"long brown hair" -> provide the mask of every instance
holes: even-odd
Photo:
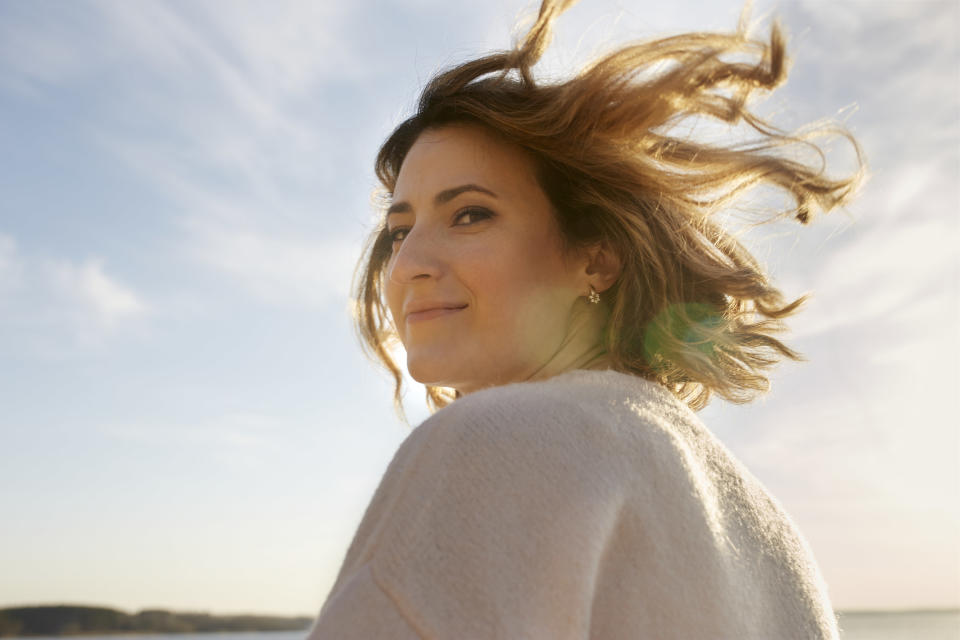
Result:
[[[604,242],[623,261],[622,275],[605,296],[611,314],[603,339],[613,368],[664,384],[695,409],[703,407],[713,392],[732,402],[746,402],[769,387],[766,371],[782,358],[799,359],[799,355],[774,336],[804,299],[785,300],[758,263],[714,215],[735,205],[747,190],[764,183],[791,195],[793,206],[770,212],[769,219],[790,216],[805,225],[817,211],[827,211],[848,202],[865,174],[860,148],[845,128],[823,124],[800,135],[783,132],[749,110],[746,103],[755,90],[772,90],[786,79],[785,41],[775,22],[766,41],[749,38],[744,17],[736,33],[693,33],[627,45],[597,60],[566,81],[540,84],[531,71],[549,43],[554,20],[574,2],[543,0],[536,23],[515,48],[462,63],[435,76],[423,90],[415,113],[400,124],[382,145],[375,162],[376,175],[390,194],[405,156],[423,130],[455,123],[474,124],[521,147],[533,158],[541,187],[549,198],[568,247]],[[369,353],[395,377],[395,402],[400,409],[402,374],[388,351],[396,335],[383,299],[383,278],[392,248],[383,222],[371,236],[355,277],[356,326]],[[678,124],[702,117],[734,127],[746,123],[756,136],[751,142],[725,145],[674,135]],[[847,138],[857,155],[858,171],[842,179],[825,175],[824,155],[812,138],[826,135]],[[441,408],[454,397],[449,389],[427,387],[428,405]],[[787,153],[799,146],[816,152],[819,163],[803,162]]]

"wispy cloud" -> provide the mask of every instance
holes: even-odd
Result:
[[[183,235],[173,259],[186,259],[232,281],[261,303],[318,305],[333,299],[345,299],[357,251],[357,233],[347,231],[351,217],[339,215],[318,225],[317,203],[327,210],[339,199],[334,190],[347,178],[335,159],[345,151],[338,129],[318,125],[316,112],[303,106],[336,95],[324,88],[337,79],[363,70],[364,58],[351,56],[355,49],[342,29],[349,12],[345,3],[293,4],[267,11],[258,3],[239,3],[222,13],[209,3],[176,9],[164,3],[137,4],[104,1],[97,4],[111,37],[118,39],[140,70],[141,82],[118,90],[118,99],[136,108],[120,110],[117,119],[95,124],[96,139],[124,165],[138,172],[172,208]],[[130,118],[159,122],[165,135],[157,136]]]
[[[89,74],[92,68],[102,68],[107,62],[102,39],[97,37],[95,25],[88,7],[79,2],[58,7],[58,11],[35,12],[25,5],[6,3],[0,7],[0,65],[4,71],[0,76],[0,88],[11,89],[20,93],[34,93],[45,86],[73,82]]]
[[[28,346],[38,353],[55,353],[68,347],[100,345],[119,329],[129,326],[132,321],[148,315],[150,307],[143,296],[107,269],[104,259],[96,256],[77,261],[25,254],[18,247],[14,237],[0,234],[0,304],[4,308],[0,318],[0,348],[18,350]]]
[[[833,109],[853,103],[861,106],[854,120],[855,132],[867,148],[872,159],[921,161],[955,155],[955,148],[944,142],[956,139],[960,129],[960,121],[957,117],[956,65],[960,55],[960,29],[957,4],[951,0],[869,3],[869,10],[861,0],[839,3],[826,12],[817,0],[785,3],[781,9],[786,25],[807,25],[791,39],[791,49],[797,61],[785,94],[801,97],[807,113],[828,114]]]
[[[873,176],[852,208],[854,223],[802,259],[804,269],[795,270],[794,279],[803,279],[815,292],[808,312],[794,324],[805,339],[850,327],[869,327],[869,332],[890,337],[898,310],[935,303],[943,312],[958,295],[956,246],[960,243],[960,220],[957,215],[957,173],[960,168],[960,150],[955,143],[960,134],[960,98],[955,83],[943,80],[955,76],[960,53],[957,4],[949,1],[869,4],[857,1],[838,4],[827,13],[818,2],[794,2],[781,7],[787,25],[804,25],[790,42],[798,62],[784,93],[795,113],[823,115],[839,107],[855,103],[860,107],[848,122],[864,147]],[[913,326],[914,335],[941,342],[950,331],[935,314]]]
[[[813,267],[813,295],[803,315],[794,323],[796,336],[808,339],[847,327],[872,325],[872,331],[880,333],[894,321],[895,312],[929,301],[932,297],[957,296],[956,282],[950,275],[956,268],[955,248],[957,244],[957,229],[948,219],[931,219],[914,223],[902,221],[894,224],[871,225],[861,233],[857,227],[846,232],[856,239],[836,250]],[[920,319],[921,325],[929,323],[933,334],[925,333],[930,340],[946,328],[939,316]]]
[[[46,265],[46,270],[54,289],[62,299],[74,300],[95,315],[105,326],[110,327],[127,317],[143,313],[147,307],[134,291],[106,273],[104,269],[104,260],[97,258],[90,258],[78,264],[59,260]]]
[[[135,4],[113,0],[94,0],[48,16],[24,10],[0,22],[0,32],[13,37],[0,44],[0,69],[34,92],[66,91],[70,100],[90,103],[76,119],[95,147],[151,187],[177,221],[182,238],[168,240],[171,260],[186,259],[236,283],[261,303],[301,303],[312,306],[346,295],[360,236],[336,201],[351,200],[354,213],[365,214],[364,199],[336,195],[339,187],[356,173],[348,141],[358,137],[345,123],[351,112],[344,103],[339,125],[330,127],[328,103],[343,98],[338,82],[356,83],[378,69],[374,54],[350,35],[364,9],[345,2],[288,2],[266,8],[259,2],[236,1],[227,12],[215,2],[177,5],[149,0]],[[68,266],[53,270],[64,289],[82,286],[104,319],[120,317],[138,305],[92,263],[74,271]],[[99,91],[77,95],[73,88],[96,76]],[[318,224],[318,212],[340,212]],[[70,30],[70,20],[84,24],[83,30]]]
[[[258,231],[253,228],[228,228],[199,219],[191,221],[193,243],[189,249],[197,261],[210,266],[231,277],[263,301],[276,304],[307,306],[318,306],[334,300],[346,300],[352,271],[357,258],[354,245],[333,239],[310,241],[302,238],[281,236],[275,231]]]
[[[151,97],[172,101],[175,108],[167,125],[186,124],[191,132],[202,135],[205,126],[216,130],[223,122],[207,110],[220,109],[220,117],[234,122],[238,117],[257,127],[250,134],[265,129],[290,133],[306,133],[284,112],[282,97],[263,90],[264,76],[258,76],[246,64],[250,58],[235,55],[244,49],[231,47],[235,36],[221,26],[246,24],[234,18],[213,22],[198,20],[187,11],[177,11],[165,3],[148,1],[136,4],[112,1],[103,1],[98,3],[109,37],[117,39],[117,46],[133,57],[127,64],[139,63],[154,82],[160,81],[163,92],[151,92]],[[225,16],[249,14],[234,6]],[[186,100],[185,89],[195,91],[193,101]],[[230,111],[222,112],[225,105]],[[142,85],[138,89],[150,89]]]

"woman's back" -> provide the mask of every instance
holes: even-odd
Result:
[[[544,381],[507,385],[468,395],[442,410],[413,431],[395,455],[366,513],[310,639],[325,638],[833,638],[838,634],[826,590],[809,550],[783,510],[681,401],[657,384],[618,372],[575,370]]]

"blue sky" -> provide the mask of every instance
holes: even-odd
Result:
[[[113,606],[313,614],[324,598],[369,497],[408,428],[393,416],[388,379],[364,359],[350,327],[349,279],[364,238],[373,223],[371,162],[380,141],[409,111],[420,87],[436,68],[509,43],[514,24],[534,6],[510,0],[452,5],[438,0],[399,2],[56,1],[0,0],[0,514],[0,605],[75,601]],[[781,16],[795,61],[789,82],[761,107],[789,127],[827,116],[844,121],[865,147],[873,175],[858,202],[805,228],[774,224],[746,237],[788,295],[814,294],[806,312],[793,320],[793,343],[810,361],[780,367],[770,396],[745,408],[715,403],[701,414],[706,423],[777,497],[807,535],[838,608],[960,606],[960,448],[954,404],[960,391],[958,179],[960,175],[960,9],[954,1],[799,1],[755,4],[756,17]],[[541,73],[559,74],[615,42],[685,30],[733,28],[740,10],[737,2],[646,3],[584,0],[562,18]],[[416,387],[407,396],[412,424],[427,415]],[[850,161],[842,145],[835,145],[836,167]]]

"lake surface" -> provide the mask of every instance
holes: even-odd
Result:
[[[842,640],[960,640],[960,610],[944,611],[844,613],[839,613]]]
[[[897,612],[839,613],[842,640],[960,640],[960,610],[948,611],[920,612]],[[79,636],[85,640],[303,640],[308,633],[304,631],[196,633],[180,634],[120,634],[99,636],[93,635]],[[40,637],[32,637],[24,640],[45,640]],[[62,636],[46,640],[62,640]]]

